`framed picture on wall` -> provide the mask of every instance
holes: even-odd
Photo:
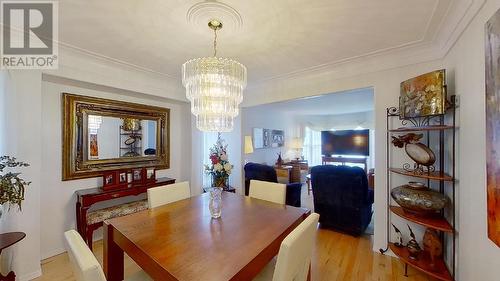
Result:
[[[401,119],[413,118],[430,116],[443,115],[445,112],[446,97],[445,70],[443,69],[420,75],[402,82],[400,86],[400,96],[399,100],[400,114]]]
[[[263,129],[261,128],[253,128],[253,141],[254,147],[255,149],[259,149],[264,148],[263,137]]]
[[[284,145],[284,131],[282,130],[272,130],[271,133],[271,147],[275,148],[278,147],[283,147]]]
[[[485,29],[485,58],[486,110],[486,155],[487,177],[487,208],[488,236],[496,245],[500,247],[500,183],[498,179],[500,172],[500,141],[500,112],[499,108],[500,104],[500,82],[498,78],[500,74],[500,11],[499,9],[486,24]]]
[[[275,130],[260,128],[253,128],[253,143],[255,149],[268,148],[275,148],[284,146],[284,130]]]
[[[271,147],[271,130],[267,129],[263,129],[263,146],[264,148],[268,148]]]
[[[145,169],[141,168],[143,169],[132,169],[132,183],[136,184],[141,183],[143,183],[145,176]]]

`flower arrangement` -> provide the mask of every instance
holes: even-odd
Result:
[[[16,205],[21,211],[21,204],[24,199],[25,189],[30,183],[19,177],[21,173],[11,172],[9,171],[3,174],[5,168],[10,168],[23,167],[27,167],[30,165],[28,163],[20,162],[14,157],[6,156],[1,156],[0,159],[0,177],[0,205],[7,203],[9,204],[9,210],[12,205]]]
[[[230,164],[228,160],[227,149],[227,144],[225,144],[219,133],[216,144],[210,149],[210,154],[209,156],[211,163],[210,165],[205,165],[205,172],[212,176],[213,181],[212,185],[216,187],[227,187],[227,181],[230,175],[233,168],[233,165]]]

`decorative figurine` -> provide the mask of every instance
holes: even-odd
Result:
[[[397,239],[396,237],[397,241],[397,242],[393,244],[397,247],[404,247],[403,241],[403,237],[401,232],[393,223],[392,225],[396,233]]]
[[[278,152],[280,153],[276,153],[278,154],[278,158],[276,162],[276,166],[279,167],[281,167],[283,164],[283,160],[281,156],[281,152]]]
[[[443,246],[441,242],[440,238],[436,230],[428,228],[427,228],[423,237],[423,245],[424,251],[428,253],[430,257],[431,262],[430,264],[431,268],[435,268],[437,259],[441,257],[442,256]]]
[[[422,250],[417,241],[416,242],[416,238],[412,230],[408,224],[408,228],[410,232],[410,236],[411,238],[409,242],[408,240],[407,246],[406,246],[409,252],[409,258],[412,259],[417,260],[419,255]]]

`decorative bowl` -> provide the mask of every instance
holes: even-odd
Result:
[[[449,198],[445,195],[430,189],[424,185],[413,182],[410,185],[408,184],[396,187],[391,190],[391,197],[402,207],[405,212],[426,216],[435,214],[447,206],[449,202]]]
[[[426,166],[430,166],[434,164],[436,160],[435,155],[431,149],[425,145],[421,143],[409,143],[405,145],[405,150],[409,157],[417,163]]]

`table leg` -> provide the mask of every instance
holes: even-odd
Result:
[[[107,281],[122,281],[124,278],[124,253],[122,249],[115,243],[113,234],[114,230],[113,226],[104,223],[104,237],[103,266]]]
[[[307,279],[307,281],[311,281],[312,280],[311,275],[311,264],[309,264],[309,269]]]
[[[308,195],[310,195],[311,187],[311,182],[310,178],[308,178],[306,179],[307,187]]]

